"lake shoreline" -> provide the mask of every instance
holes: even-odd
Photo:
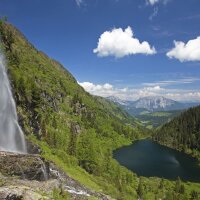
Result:
[[[170,181],[175,181],[179,177],[185,182],[189,182],[200,183],[200,168],[196,166],[198,165],[198,160],[190,155],[167,146],[161,144],[149,137],[146,138],[135,140],[129,145],[124,146],[114,150],[113,153],[113,157],[120,165],[125,167],[130,170],[139,177],[141,176],[149,178],[149,177],[162,178],[166,179]],[[151,156],[148,155],[149,151]],[[147,149],[147,152],[144,151]]]
[[[156,142],[156,143],[172,149],[175,150],[180,151],[178,152],[184,153],[194,158],[198,161],[198,165],[200,166],[200,153],[197,149],[197,155],[194,154],[191,149],[184,150],[179,148],[177,148],[169,144],[163,143],[153,139],[153,138],[150,139],[155,142]]]

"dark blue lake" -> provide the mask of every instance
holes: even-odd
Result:
[[[114,158],[122,165],[126,167],[134,172],[139,176],[152,177],[162,177],[167,179],[174,180],[179,176],[183,180],[185,181],[200,182],[200,168],[198,164],[197,160],[188,155],[183,153],[161,145],[156,143],[149,139],[141,140],[135,142],[129,146],[123,147],[117,150],[113,153]]]

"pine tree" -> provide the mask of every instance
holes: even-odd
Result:
[[[159,185],[159,189],[163,189],[164,187],[164,179],[162,178]]]
[[[141,199],[142,199],[144,194],[142,182],[141,178],[140,178],[137,190],[138,197]]]
[[[176,181],[174,190],[176,193],[180,193],[181,183],[180,177],[178,177]]]
[[[190,195],[190,200],[198,200],[198,199],[199,196],[197,192],[193,190]]]

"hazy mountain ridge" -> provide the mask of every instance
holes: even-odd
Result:
[[[129,102],[121,99],[113,96],[110,96],[105,98],[108,99],[110,101],[120,105],[124,105],[125,106],[129,104]]]
[[[118,105],[128,113],[132,116],[136,117],[136,118],[142,122],[143,126],[147,127],[148,128],[157,127],[172,120],[173,118],[179,115],[186,109],[200,104],[200,103],[185,103],[176,101],[160,96],[151,96],[147,97],[139,98],[139,99],[135,101],[131,101],[121,100],[120,98],[114,97],[108,97],[107,99],[117,104]]]
[[[131,101],[121,100],[120,98],[114,97],[107,97],[107,99],[114,102],[123,107],[128,111],[129,110],[134,111],[134,108],[137,113],[137,110],[143,109],[150,112],[161,111],[177,110],[181,110],[187,108],[198,105],[200,103],[196,103],[190,102],[192,103],[186,103],[180,102],[170,99],[160,96],[149,96],[147,97],[142,97],[135,101]]]
[[[136,107],[134,108],[142,108],[147,109],[147,110],[152,112],[155,111],[167,110],[172,109],[174,110],[174,107],[178,107],[181,106],[180,103],[173,100],[162,97],[156,96],[154,97],[145,97],[138,99],[140,100],[135,101],[133,105]]]

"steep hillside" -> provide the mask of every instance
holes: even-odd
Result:
[[[52,173],[54,172],[62,179],[55,169],[59,169],[60,172],[66,172],[62,175],[69,181],[68,191],[80,193],[87,192],[87,194],[95,194],[97,195],[78,199],[110,199],[110,197],[106,197],[102,193],[107,194],[115,199],[123,200],[146,199],[173,199],[177,196],[181,199],[188,199],[194,193],[197,197],[200,190],[199,184],[195,184],[191,183],[183,185],[180,181],[174,182],[157,178],[139,178],[133,173],[118,164],[112,157],[112,151],[124,145],[130,144],[134,140],[146,136],[143,131],[138,127],[138,123],[135,119],[130,117],[116,105],[99,97],[93,97],[77,84],[75,79],[61,64],[47,56],[33,47],[19,31],[11,25],[0,21],[1,49],[4,53],[7,62],[8,72],[17,106],[17,111],[19,118],[19,122],[25,134],[28,141],[32,141],[35,145],[30,145],[33,149],[41,153],[42,159],[47,160],[57,168],[50,168]],[[46,188],[49,194],[52,195],[52,188],[45,182],[29,181],[29,185],[25,185],[27,180],[13,180],[18,177],[3,177],[0,172],[0,195],[11,190],[18,191],[21,199],[21,194],[25,192],[31,195],[40,189],[38,199],[43,196]],[[59,200],[65,200],[69,198],[64,195],[62,189],[59,191],[54,191],[54,199]],[[17,167],[16,175],[20,172],[23,177],[21,167]],[[179,186],[185,187],[184,193],[180,193]],[[1,163],[3,169],[9,170],[4,165],[4,158]],[[26,162],[30,165],[29,158]],[[41,172],[41,163],[39,166]],[[37,148],[40,147],[41,151]]]
[[[16,103],[21,126],[26,135],[27,139],[31,140],[40,145],[45,158],[52,160],[64,168],[73,176],[87,186],[99,190],[101,189],[117,198],[126,195],[136,195],[135,190],[130,191],[130,187],[134,188],[137,183],[132,173],[117,164],[112,158],[112,150],[129,143],[133,140],[140,137],[141,133],[132,119],[115,105],[100,98],[94,97],[85,92],[83,88],[79,86],[73,76],[58,62],[49,58],[43,53],[34,48],[19,31],[9,24],[2,22],[0,24],[0,31],[2,43],[2,48],[6,57],[8,67],[8,71]]]
[[[175,118],[171,121],[168,123],[164,125],[159,129],[155,132],[154,139],[160,143],[189,153],[192,153],[197,156],[199,151],[200,151],[200,106],[196,107],[191,108],[184,112],[179,116]]]
[[[136,118],[133,116],[132,116],[118,103],[106,98],[95,96],[95,97],[103,106],[105,110],[109,110],[114,115],[121,119],[122,122],[127,124],[131,124],[133,128],[134,127],[139,128],[139,130],[143,132],[148,131],[143,128],[141,121]]]

